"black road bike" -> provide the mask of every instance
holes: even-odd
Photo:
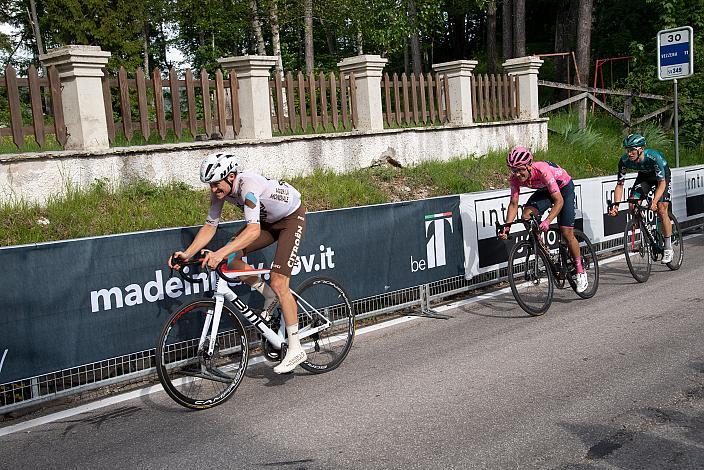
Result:
[[[497,235],[506,227],[520,222],[526,227],[527,237],[517,241],[508,256],[508,280],[515,299],[524,311],[533,316],[543,315],[552,303],[555,285],[560,289],[570,286],[578,296],[585,299],[593,297],[598,289],[599,271],[597,255],[589,239],[582,231],[574,229],[574,234],[579,244],[583,267],[588,279],[588,288],[583,292],[577,292],[576,275],[576,268],[566,242],[559,229],[550,229],[545,235],[545,239],[551,241],[548,246],[543,240],[539,226],[539,221],[533,214],[529,220],[520,220],[502,225],[496,222]]]
[[[632,212],[629,216],[624,231],[624,252],[629,270],[636,281],[642,283],[647,281],[651,272],[652,263],[662,259],[665,245],[664,238],[660,229],[661,221],[657,213],[650,210],[651,198],[630,198],[618,203],[608,202],[609,209],[614,206],[627,203],[631,204]],[[670,270],[677,270],[681,266],[684,256],[684,247],[680,227],[676,217],[670,211],[669,216],[671,221],[672,229],[671,245],[674,252],[672,261],[666,264]]]

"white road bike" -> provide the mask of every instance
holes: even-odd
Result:
[[[245,329],[245,323],[251,323],[261,334],[261,352],[268,361],[279,362],[285,356],[287,345],[286,331],[281,310],[277,302],[269,321],[265,321],[262,312],[256,312],[239,298],[229,285],[242,276],[263,275],[270,273],[270,269],[227,270],[226,263],[221,263],[215,271],[217,276],[213,295],[185,303],[169,317],[159,337],[156,349],[156,368],[161,383],[168,395],[181,405],[193,409],[207,409],[222,403],[232,396],[244,376],[248,364],[250,332]],[[318,374],[331,371],[340,365],[350,351],[355,333],[355,317],[347,292],[335,281],[326,277],[311,277],[291,291],[298,306],[299,338],[309,358],[300,366],[310,373]],[[184,262],[179,259],[179,273],[187,282],[201,282],[203,278],[195,274],[203,259],[195,259]],[[205,270],[209,279],[212,271]]]

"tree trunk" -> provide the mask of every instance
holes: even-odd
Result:
[[[577,25],[577,40],[576,55],[577,65],[579,69],[577,75],[579,79],[578,83],[584,85],[588,85],[589,70],[590,62],[590,48],[593,0],[580,0]],[[580,101],[579,112],[579,128],[583,130],[586,126],[587,100],[585,99]]]
[[[449,37],[451,41],[451,49],[449,57],[458,58],[465,58],[467,42],[466,25],[466,13],[453,13],[448,15]]]
[[[143,27],[143,50],[144,56],[143,61],[144,69],[145,73],[149,74],[149,25],[148,21],[145,21]]]
[[[414,0],[408,0],[408,15],[411,32],[410,38],[413,67],[414,74],[418,75],[422,74],[423,69],[421,56],[419,35],[417,27],[417,12]]]
[[[504,61],[514,57],[513,52],[513,7],[512,0],[502,0],[502,53]]]
[[[583,85],[588,85],[588,81],[590,64],[590,49],[592,18],[593,0],[580,0],[578,15],[577,28],[576,60],[577,60],[579,82]]]
[[[277,0],[272,0],[270,8],[270,16],[272,35],[273,54],[277,57],[276,69],[276,73],[283,79],[284,76],[282,63],[280,38],[278,14]]]
[[[363,47],[363,35],[358,23],[356,37],[356,39],[357,55],[362,55],[364,54]]]
[[[37,12],[36,8],[36,4],[35,0],[30,0],[31,18],[33,31],[35,36],[36,44],[37,44],[38,56],[44,54],[44,47],[39,25]]]
[[[325,24],[325,30],[326,42],[328,49],[328,51],[331,56],[335,56],[337,52],[337,39],[335,31],[329,24]],[[322,24],[322,19],[321,22]]]
[[[487,55],[487,71],[492,74],[496,72],[498,61],[496,39],[496,0],[490,0],[487,5],[487,22],[486,33]]]
[[[250,8],[252,12],[252,26],[254,31],[257,44],[257,53],[260,55],[266,55],[265,45],[258,13],[258,8],[256,0],[249,0]]]
[[[526,21],[525,8],[525,0],[513,0],[514,10],[514,53],[515,57],[524,57],[526,54],[526,48],[525,25]]]
[[[305,25],[304,29],[305,31],[305,57],[306,73],[313,73],[314,63],[313,34],[313,4],[312,0],[304,0],[304,21]]]
[[[559,53],[573,52],[576,33],[576,13],[578,9],[578,0],[568,0],[561,3],[556,12],[554,52]],[[572,57],[570,55],[562,57],[557,57],[555,64],[555,80],[559,82],[568,83],[574,79],[574,74],[569,73]],[[566,90],[561,90],[561,96],[567,97]]]

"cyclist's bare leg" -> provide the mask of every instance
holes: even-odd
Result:
[[[672,227],[671,220],[669,217],[669,212],[668,210],[669,206],[669,202],[658,202],[658,208],[657,212],[659,216],[662,223],[661,228],[664,237],[670,237],[672,234]]]
[[[291,293],[289,286],[290,282],[290,278],[282,274],[275,272],[270,272],[270,283],[271,287],[278,296],[286,325],[290,326],[298,323],[297,309],[296,302]]]
[[[253,267],[249,265],[242,260],[243,252],[239,251],[236,256],[228,265],[238,270],[242,270]],[[241,276],[239,279],[251,286],[259,282],[259,276]]]
[[[284,317],[288,339],[288,348],[286,354],[281,363],[274,368],[274,372],[278,374],[289,372],[293,370],[296,366],[307,359],[307,355],[303,349],[298,336],[298,322],[297,305],[289,287],[290,278],[283,274],[276,272],[271,272],[271,287],[278,296],[281,308]]]
[[[562,235],[566,242],[569,251],[575,263],[578,273],[583,272],[579,243],[574,235],[574,231],[573,227],[560,227]]]

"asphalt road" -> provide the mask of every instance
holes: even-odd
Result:
[[[0,468],[244,468],[324,469],[401,468],[690,469],[704,467],[704,299],[704,235],[687,239],[684,266],[674,273],[657,264],[647,284],[636,284],[622,259],[602,265],[599,291],[592,300],[580,300],[569,290],[558,291],[552,308],[543,317],[527,317],[508,293],[448,310],[451,320],[418,319],[359,336],[345,363],[335,372],[314,377],[302,371],[280,378],[267,365],[252,366],[232,400],[212,410],[193,412],[179,407],[161,392],[0,437]]]

